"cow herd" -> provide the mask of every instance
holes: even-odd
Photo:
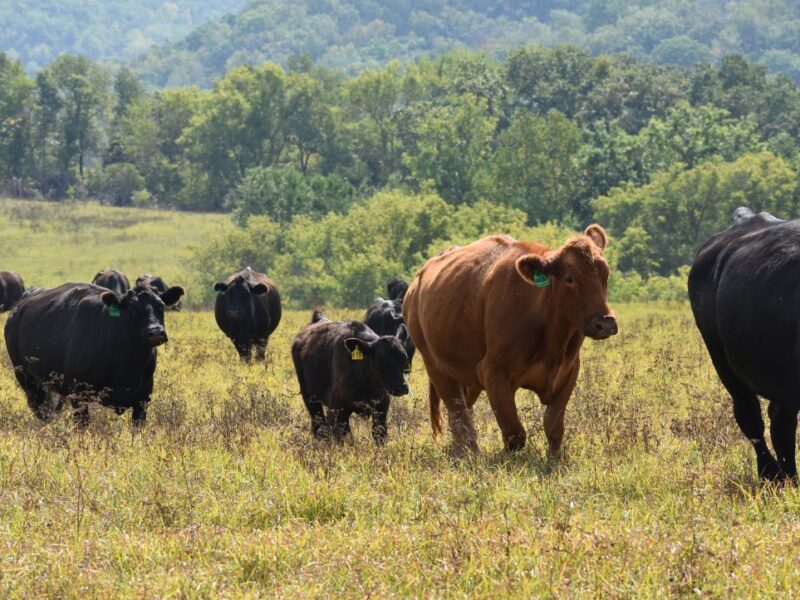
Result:
[[[609,267],[603,253],[609,241],[603,228],[594,224],[556,249],[499,235],[447,249],[425,263],[409,285],[397,277],[388,282],[388,299],[378,298],[361,321],[333,322],[318,310],[295,338],[290,350],[301,394],[310,417],[313,436],[340,441],[349,434],[352,413],[370,417],[375,444],[386,441],[390,399],[409,392],[405,376],[417,351],[428,375],[430,420],[435,433],[442,432],[441,403],[445,406],[455,450],[478,450],[472,410],[482,391],[486,393],[508,451],[522,449],[527,439],[514,399],[518,388],[534,391],[545,407],[543,422],[550,457],[558,456],[563,439],[565,410],[578,379],[581,346],[587,337],[600,341],[618,333],[617,321],[607,302]],[[734,212],[732,226],[711,238],[696,254],[689,276],[689,297],[695,320],[720,379],[732,397],[736,421],[755,448],[759,475],[768,480],[796,479],[795,440],[800,399],[800,220],[786,221],[741,207]],[[109,269],[98,272],[91,283],[68,283],[51,289],[25,288],[21,277],[13,272],[0,271],[0,310],[11,310],[5,326],[6,347],[17,379],[35,416],[47,421],[69,403],[77,426],[88,424],[88,402],[98,402],[121,413],[131,408],[133,424],[143,425],[153,386],[158,347],[168,340],[163,311],[179,309],[184,290],[148,273],[139,277],[132,288],[125,274]],[[268,276],[247,267],[214,284],[216,322],[244,361],[265,361],[268,340],[281,322],[280,291]],[[768,399],[773,456],[766,443],[758,397]]]

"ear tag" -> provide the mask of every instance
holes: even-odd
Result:
[[[549,286],[550,282],[546,275],[541,272],[536,271],[533,275],[533,279],[535,283],[536,287],[542,288]]]
[[[118,305],[110,305],[108,308],[108,312],[111,317],[120,317],[120,309]]]
[[[355,361],[359,361],[364,359],[363,353],[360,348],[356,346],[354,350],[352,351],[351,355],[351,359]]]
[[[224,295],[225,291],[226,290],[219,289],[221,290],[217,290],[217,292],[216,292],[218,296],[223,295]]]

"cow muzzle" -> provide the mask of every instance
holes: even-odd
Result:
[[[165,330],[162,328],[149,329],[147,338],[149,343],[153,346],[160,346],[168,341],[168,337]]]
[[[387,387],[387,391],[393,396],[403,396],[409,394],[409,388],[406,382],[402,382],[401,384],[394,384]]]
[[[613,315],[609,315],[599,318],[593,319],[587,331],[585,332],[587,336],[593,339],[600,340],[606,339],[618,333],[618,328],[616,320]]]

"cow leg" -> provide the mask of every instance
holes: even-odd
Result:
[[[138,402],[133,405],[132,410],[132,425],[138,428],[142,427],[146,424],[147,410],[147,406],[148,402]]]
[[[78,429],[82,430],[87,428],[90,420],[88,403],[76,399],[69,400],[73,410],[72,416],[75,424]]]
[[[743,389],[736,395],[732,393],[735,418],[741,430],[750,441],[756,453],[758,470],[759,475],[764,479],[779,480],[784,477],[784,473],[768,449],[764,435],[764,424],[758,399],[755,395]],[[726,385],[730,393],[731,388]]]
[[[768,412],[770,419],[770,430],[772,443],[779,465],[787,476],[796,479],[797,473],[795,453],[798,407],[773,401],[769,405]]]
[[[459,383],[450,378],[428,368],[429,378],[434,387],[447,409],[449,426],[453,439],[453,449],[457,454],[466,450],[478,452],[477,435],[474,426],[472,409],[466,397],[465,391]]]
[[[497,373],[497,369],[481,362],[478,367],[478,374],[485,386],[491,407],[501,431],[506,451],[518,451],[525,447],[526,440],[526,433],[519,417],[515,401],[516,388],[504,377],[492,376],[491,373]]]
[[[375,442],[379,446],[385,443],[388,435],[387,418],[390,401],[388,394],[381,401],[375,405],[372,415],[372,435]]]
[[[336,441],[341,443],[345,438],[351,435],[350,421],[351,411],[346,408],[341,408],[335,409],[331,408],[328,412],[328,422],[332,436]]]
[[[779,480],[786,476],[772,455],[766,443],[764,431],[764,423],[758,398],[735,374],[728,364],[727,359],[718,344],[707,341],[707,347],[716,371],[721,381],[731,396],[736,421],[744,435],[749,439],[756,453],[758,474],[762,479],[771,480]]]
[[[310,417],[311,421],[312,434],[318,439],[326,437],[327,432],[326,421],[326,417],[324,409],[324,402],[320,400],[315,396],[306,397],[304,393],[303,399]]]
[[[543,418],[543,428],[548,441],[548,459],[554,459],[559,455],[563,439],[565,426],[564,426],[566,407],[574,389],[580,368],[576,367],[565,383],[559,388],[558,392],[554,394],[549,398],[541,399],[546,406]]]
[[[255,358],[256,362],[265,361],[268,339],[264,338],[265,339],[258,339],[254,341],[255,347]]]
[[[252,342],[249,340],[235,340],[234,344],[242,362],[249,364],[252,360]]]

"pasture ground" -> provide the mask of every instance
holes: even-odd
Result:
[[[291,339],[310,317],[310,311],[287,313],[269,348],[270,367],[241,365],[209,312],[167,313],[170,343],[161,350],[148,424],[141,433],[130,430],[130,417],[97,407],[87,432],[76,432],[67,413],[46,426],[34,420],[14,379],[0,338],[0,597],[118,598],[123,597],[336,597],[395,596],[440,597],[579,597],[676,596],[757,597],[797,594],[800,569],[800,490],[762,488],[756,480],[754,454],[734,423],[729,400],[717,380],[686,305],[615,305],[622,332],[608,341],[584,345],[582,374],[568,410],[564,457],[554,464],[546,461],[541,406],[532,394],[521,391],[516,398],[530,435],[528,448],[516,455],[503,454],[500,435],[484,398],[476,405],[481,454],[464,460],[451,456],[446,440],[433,441],[427,416],[427,380],[419,361],[410,379],[412,394],[393,403],[389,418],[389,443],[379,450],[372,445],[368,425],[355,417],[353,442],[342,447],[313,442],[289,357]],[[18,270],[30,284],[44,286],[90,278],[101,266],[116,266],[134,274],[148,269],[185,284],[188,246],[230,226],[228,217],[0,200],[0,268]],[[328,311],[332,318],[361,317],[361,312]]]
[[[555,464],[546,462],[541,407],[532,394],[520,391],[517,401],[531,436],[527,449],[513,456],[502,453],[500,435],[485,400],[478,401],[477,422],[483,451],[475,458],[459,459],[432,438],[427,418],[426,379],[421,363],[415,364],[409,396],[395,401],[390,414],[390,440],[382,450],[373,447],[367,423],[355,417],[354,440],[342,448],[312,441],[288,352],[292,338],[310,314],[290,311],[270,344],[269,367],[240,365],[230,344],[216,328],[211,312],[167,314],[171,342],[162,350],[148,423],[141,433],[131,432],[129,417],[98,407],[87,432],[76,433],[67,414],[44,426],[35,421],[13,379],[4,348],[0,349],[0,588],[2,597],[155,597],[260,596],[309,597],[420,596],[431,597],[695,595],[741,597],[796,592],[800,565],[800,494],[795,486],[779,490],[759,487],[750,446],[736,428],[728,401],[713,373],[686,306],[617,306],[622,333],[608,341],[586,343],[583,370],[568,412],[565,456]]]

